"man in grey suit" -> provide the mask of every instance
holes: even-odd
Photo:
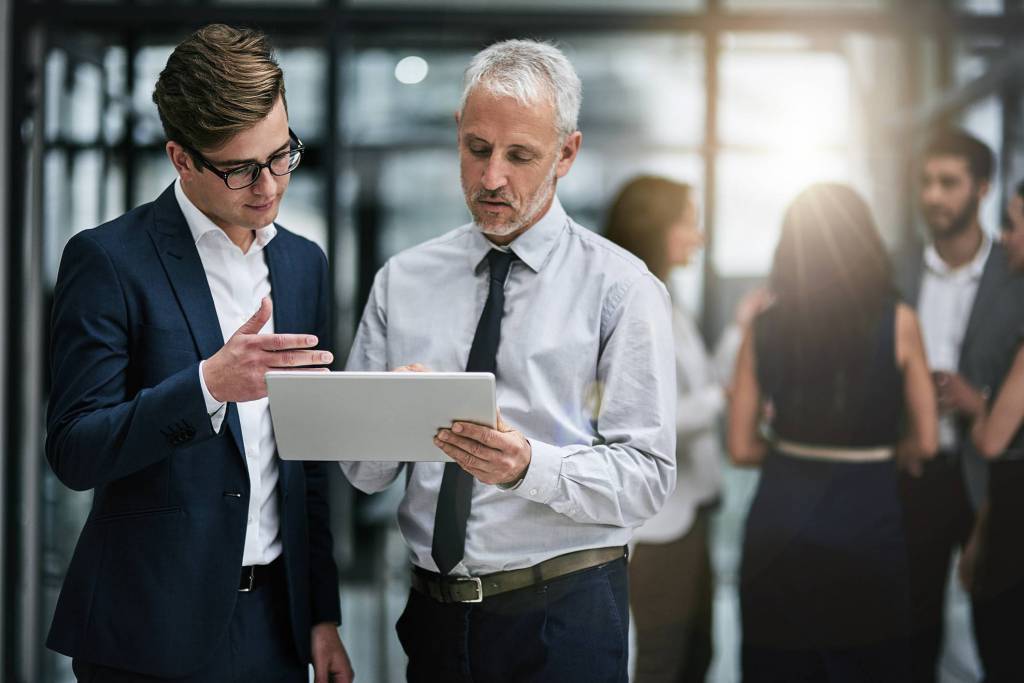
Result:
[[[936,382],[940,411],[940,453],[929,463],[906,463],[900,490],[904,504],[912,590],[912,650],[915,681],[934,682],[942,635],[945,592],[953,549],[964,545],[985,492],[986,467],[983,460],[975,453],[966,434],[964,421],[950,402],[950,377],[958,373],[976,386],[984,386],[993,359],[1012,358],[1024,312],[1019,305],[1024,285],[1010,270],[1005,249],[982,230],[978,207],[990,188],[995,155],[984,143],[961,130],[942,130],[926,146],[921,175],[919,203],[932,241],[896,263],[903,297],[918,310],[930,367]]]

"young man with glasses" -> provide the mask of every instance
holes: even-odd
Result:
[[[289,128],[283,76],[264,34],[213,24],[197,31],[173,51],[153,93],[168,140],[165,148],[179,178],[156,199],[101,227],[75,235],[65,249],[55,291],[52,325],[52,376],[46,454],[58,478],[74,490],[94,490],[93,505],[70,565],[47,642],[49,647],[73,657],[76,676],[83,681],[307,681],[310,661],[318,683],[350,681],[353,672],[337,633],[340,614],[323,466],[278,460],[266,396],[266,370],[331,364],[328,319],[329,293],[326,258],[317,246],[273,224],[290,177],[302,158],[303,145]]]

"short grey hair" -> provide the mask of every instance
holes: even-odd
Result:
[[[459,110],[464,111],[469,94],[477,87],[483,87],[493,95],[513,98],[522,105],[532,105],[544,98],[555,107],[557,133],[563,139],[577,130],[579,113],[582,99],[582,85],[574,68],[562,51],[550,43],[531,40],[514,39],[493,44],[475,55],[465,73],[463,90]]]

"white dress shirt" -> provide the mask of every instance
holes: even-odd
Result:
[[[721,335],[712,359],[692,318],[677,302],[673,304],[673,331],[676,348],[675,362],[678,397],[676,415],[676,433],[677,485],[661,511],[647,521],[635,532],[634,541],[641,543],[669,543],[683,537],[692,527],[698,508],[715,500],[720,493],[722,482],[721,462],[724,455],[719,433],[719,419],[726,405],[725,387],[729,382],[742,337],[739,327],[734,324],[726,328]]]
[[[943,260],[933,245],[929,245],[924,252],[924,266],[918,302],[918,310],[927,360],[931,371],[957,372],[962,344],[982,274],[992,246],[990,238],[983,234],[981,245],[972,261],[953,269]],[[947,413],[940,416],[939,427],[939,442],[941,450],[948,451],[958,449],[958,436],[953,416]]]
[[[227,235],[191,202],[182,189],[179,180],[175,182],[175,195],[192,234],[209,284],[222,334],[225,341],[259,309],[262,298],[271,295],[269,271],[263,250],[277,233],[273,224],[255,231],[255,239],[245,254]],[[279,476],[276,446],[267,397],[258,400],[236,404],[245,451],[244,455],[250,483],[250,495],[242,565],[269,564],[281,554],[279,507],[276,491]],[[206,386],[200,363],[199,378],[214,431],[220,432],[226,412],[226,404],[217,401]],[[273,318],[260,331],[264,334],[274,333]]]
[[[511,490],[474,481],[464,558],[452,571],[453,575],[479,575],[525,567],[575,550],[628,544],[634,528],[659,510],[675,485],[675,376],[669,300],[665,288],[636,257],[571,221],[556,198],[547,214],[510,245],[516,256],[505,284],[506,299],[497,358],[497,401],[503,420],[529,438],[533,457],[524,479]],[[418,361],[433,371],[463,371],[488,290],[487,254],[493,245],[470,224],[393,257],[377,274],[346,369],[384,371]],[[399,511],[399,525],[416,565],[436,572],[431,550],[435,511],[444,463],[415,463]],[[395,480],[405,465],[393,463],[341,463],[353,485],[367,492],[379,491]]]

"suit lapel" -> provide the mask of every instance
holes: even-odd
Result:
[[[898,279],[900,292],[906,304],[912,308],[917,309],[924,266],[922,248],[915,248],[908,257],[899,259],[900,270]]]
[[[961,347],[960,360],[964,358],[969,345],[990,311],[1009,272],[1002,251],[1001,245],[994,243],[985,264],[971,311]]]
[[[264,251],[270,278],[275,333],[298,333],[309,332],[309,330],[299,329],[298,307],[300,303],[296,290],[296,275],[293,261],[285,243],[281,238],[280,233],[266,245]],[[292,471],[299,463],[279,460],[279,469],[282,491],[286,491]]]
[[[202,358],[209,358],[223,346],[224,341],[213,299],[202,263],[190,230],[177,202],[172,184],[154,203],[154,224],[149,231],[200,354]],[[228,404],[226,420],[232,437],[240,455],[245,453],[237,411],[232,404]]]

